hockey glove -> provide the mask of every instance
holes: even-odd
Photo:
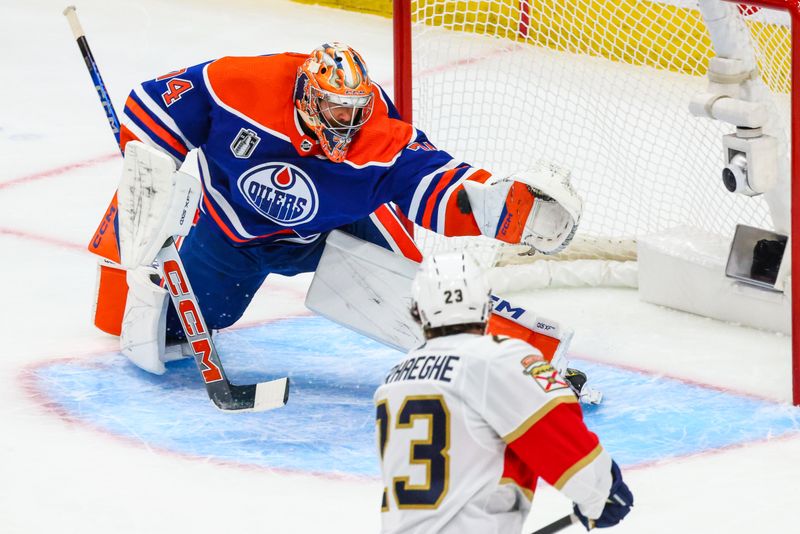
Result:
[[[587,380],[587,376],[584,372],[574,368],[568,368],[562,373],[565,379],[569,384],[572,390],[582,403],[596,405],[601,403],[603,396],[602,392],[586,384]]]
[[[585,373],[577,369],[573,368],[567,368],[564,374],[564,378],[566,379],[576,396],[580,396],[581,391],[587,380],[587,377]]]
[[[588,518],[581,513],[577,504],[574,505],[573,512],[578,518],[587,530],[594,528],[605,528],[613,526],[619,523],[630,511],[633,506],[633,495],[624,481],[623,481],[621,472],[617,464],[612,459],[611,475],[612,473],[612,484],[607,501],[600,517],[594,520]]]
[[[494,178],[484,183],[466,181],[464,185],[475,219],[483,235],[508,243],[526,245],[543,254],[555,254],[568,245],[578,226],[582,211],[582,201],[570,184],[570,173],[567,169],[545,162],[538,162],[532,169],[515,173],[508,177],[499,179]]]

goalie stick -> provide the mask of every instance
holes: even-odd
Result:
[[[77,17],[75,6],[69,6],[64,9],[63,14],[67,19],[80,50],[105,112],[110,126],[118,144],[120,139],[120,124],[93,56],[84,32]]]
[[[208,395],[217,407],[223,410],[252,411],[261,411],[281,407],[287,402],[289,389],[289,379],[286,377],[267,382],[250,385],[234,385],[227,379],[217,351],[202,315],[194,293],[185,272],[173,238],[169,238],[164,244],[156,257],[166,287],[179,317],[188,342],[192,349],[196,363],[206,386]]]
[[[220,409],[226,411],[262,411],[284,406],[288,399],[290,380],[286,377],[267,382],[248,385],[234,385],[227,379],[220,359],[186,274],[173,238],[168,238],[156,256],[158,268],[178,316],[210,399]],[[112,131],[119,143],[119,122],[77,16],[75,6],[68,6],[63,12],[69,23],[107,116]]]

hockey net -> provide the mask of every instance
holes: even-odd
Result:
[[[737,223],[768,229],[776,227],[764,197],[751,198],[726,192],[720,178],[724,164],[721,137],[736,128],[715,120],[691,117],[687,107],[692,96],[707,89],[707,64],[715,49],[696,0],[494,0],[478,1],[416,0],[410,2],[411,80],[400,83],[399,106],[410,98],[414,122],[437,145],[458,158],[503,176],[528,167],[541,158],[571,168],[573,183],[585,201],[583,217],[574,243],[559,257],[521,256],[519,247],[499,247],[492,241],[480,238],[445,238],[417,228],[417,241],[425,253],[443,249],[470,247],[486,266],[533,262],[539,259],[591,259],[601,261],[635,261],[637,238],[682,225],[704,233],[730,238]],[[784,141],[790,134],[791,20],[786,11],[718,2],[735,11],[737,37],[751,49]],[[395,36],[404,23],[395,3]]]

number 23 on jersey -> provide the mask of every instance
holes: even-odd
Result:
[[[393,493],[394,501],[399,509],[436,509],[447,494],[449,483],[450,414],[442,395],[406,396],[396,418],[394,429],[387,399],[380,401],[376,409],[376,421],[380,454],[383,462],[389,440],[402,440],[401,443],[391,443],[392,450],[406,454],[409,467],[413,465],[423,466],[425,470],[425,483],[412,484],[410,473],[391,473],[391,486],[384,489],[382,507],[384,511],[389,509],[389,492]],[[403,439],[404,429],[416,429],[420,425],[427,425],[427,436],[423,439]]]

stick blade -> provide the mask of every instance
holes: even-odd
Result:
[[[210,397],[216,407],[223,411],[248,412],[256,412],[269,410],[282,407],[287,403],[289,394],[289,379],[285,377],[276,380],[250,385],[237,385],[221,382],[219,388],[209,385],[208,389]]]
[[[282,407],[288,402],[290,382],[288,377],[285,377],[267,382],[256,384],[255,403],[254,401],[253,411],[264,411]]]

